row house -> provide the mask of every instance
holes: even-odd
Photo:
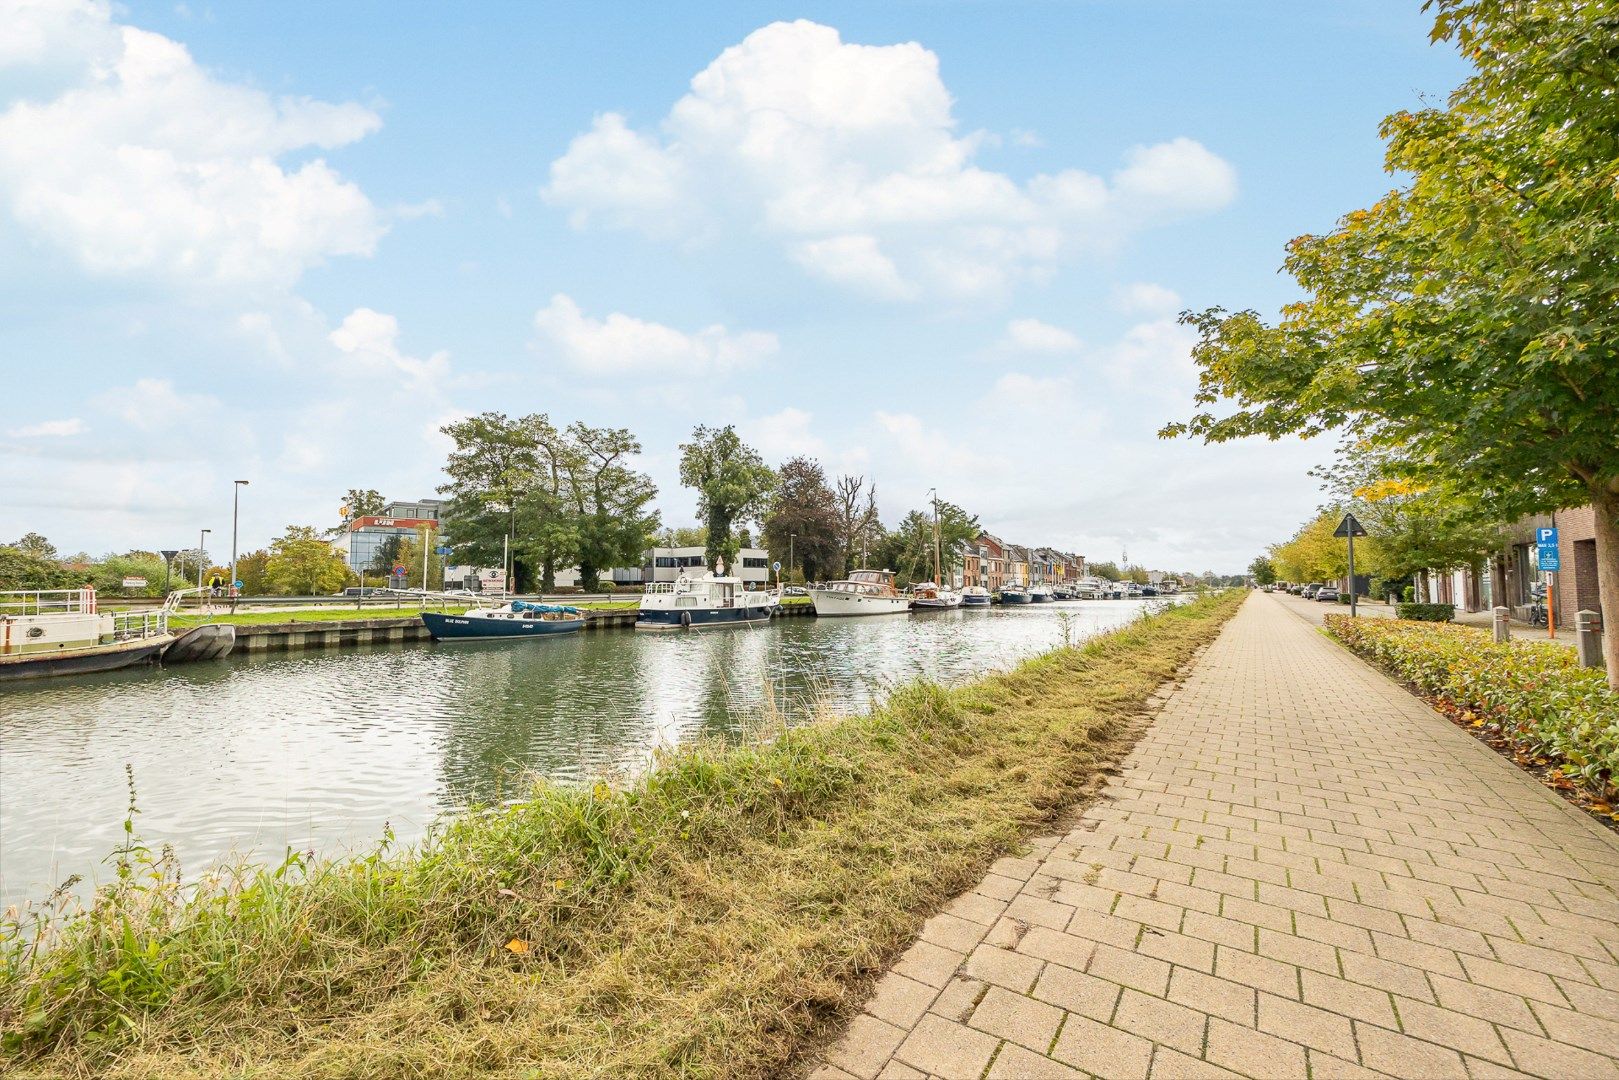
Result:
[[[999,591],[1007,579],[1007,558],[1006,545],[997,536],[985,533],[979,536],[975,544],[979,557],[979,579],[978,584],[993,593]]]
[[[956,553],[960,561],[961,569],[956,575],[955,587],[962,588],[981,585],[983,555],[980,548],[976,543],[963,541],[958,546]]]
[[[1026,586],[1032,583],[1032,556],[1028,547],[1008,543],[1005,547],[1006,553],[1006,571],[1003,584],[1015,586]]]

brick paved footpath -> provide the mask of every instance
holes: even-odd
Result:
[[[979,885],[933,918],[812,1074],[815,1080],[880,1077],[1259,1077],[1619,1077],[1619,842],[1610,834],[1320,634],[1280,598],[1259,594],[1250,599],[1165,705],[1104,796],[1068,834],[1036,841],[1027,857],[1001,859]]]

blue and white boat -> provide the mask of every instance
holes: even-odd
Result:
[[[525,638],[578,632],[585,624],[585,614],[575,607],[532,603],[515,600],[501,607],[471,609],[460,616],[424,611],[420,617],[434,640],[443,641]]]
[[[1055,597],[1051,586],[1043,583],[1037,583],[1029,586],[1028,593],[1031,603],[1049,603],[1054,601]]]
[[[962,594],[962,607],[989,607],[992,602],[992,595],[984,586],[973,585],[964,587]]]
[[[707,574],[701,577],[682,575],[674,582],[648,583],[640,603],[635,626],[636,630],[676,630],[684,628],[698,629],[744,625],[764,625],[776,611],[779,599],[776,593],[751,589],[740,578]]]
[[[1028,590],[1020,585],[1006,585],[1000,590],[1001,604],[1006,605],[1025,605],[1032,603],[1032,598]]]

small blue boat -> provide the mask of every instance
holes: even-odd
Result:
[[[513,601],[503,607],[473,609],[459,616],[423,611],[420,617],[433,639],[440,641],[524,638],[569,633],[581,630],[585,623],[585,615],[579,608]]]
[[[1032,602],[1031,594],[1021,586],[1006,586],[1000,590],[1000,602],[1004,605],[1026,605]]]

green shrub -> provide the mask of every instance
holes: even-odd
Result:
[[[1403,620],[1429,622],[1450,622],[1454,620],[1455,604],[1432,604],[1405,602],[1396,606],[1397,617]]]
[[[1506,739],[1518,752],[1555,765],[1606,800],[1619,795],[1614,786],[1619,770],[1619,695],[1608,689],[1603,671],[1579,667],[1573,650],[1553,642],[1494,642],[1487,632],[1461,626],[1382,620],[1352,620],[1337,614],[1326,618],[1328,634],[1411,686],[1458,719]]]
[[[1415,591],[1414,586],[1408,585],[1401,590],[1401,597],[1404,602],[1409,603],[1414,602],[1415,598]]]

